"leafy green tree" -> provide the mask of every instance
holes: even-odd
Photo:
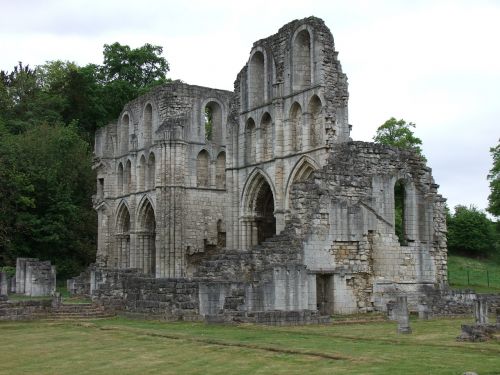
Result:
[[[448,219],[448,248],[451,252],[470,255],[481,256],[486,256],[495,252],[496,248],[496,237],[494,225],[488,218],[484,212],[479,210],[473,206],[468,207],[459,205],[455,207],[455,213]]]
[[[490,194],[488,198],[488,206],[487,211],[496,217],[500,217],[500,143],[495,147],[490,148],[490,152],[492,156],[493,160],[493,165],[487,177],[489,181],[490,190]]]
[[[415,124],[411,122],[407,123],[404,119],[397,120],[393,117],[392,117],[377,129],[376,134],[373,138],[374,142],[396,147],[407,150],[413,150],[425,160],[425,157],[423,156],[421,147],[422,143],[421,139],[415,136],[411,128],[415,128]]]

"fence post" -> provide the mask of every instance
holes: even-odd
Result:
[[[487,286],[490,287],[489,274],[488,268],[486,271],[487,279]]]
[[[467,267],[467,281],[468,281],[467,285],[469,286],[470,285],[470,281],[469,270]]]

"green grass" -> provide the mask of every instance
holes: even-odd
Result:
[[[482,375],[500,373],[500,340],[481,343],[456,342],[463,320],[449,319],[426,321],[412,321],[413,335],[397,335],[394,322],[377,322],[358,324],[288,327],[270,327],[250,325],[228,326],[181,322],[171,323],[129,320],[119,318],[90,322],[59,323],[37,322],[0,322],[0,374],[248,374],[461,374],[466,371],[474,371]]]
[[[452,288],[459,289],[473,289],[479,292],[491,292],[496,293],[500,292],[500,262],[495,259],[476,259],[454,255],[449,255],[448,260],[449,283]],[[489,287],[487,280],[487,272],[488,270],[489,282]],[[467,269],[469,272],[469,279],[467,276]]]

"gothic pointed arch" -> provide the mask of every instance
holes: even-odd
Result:
[[[319,169],[319,164],[312,158],[306,155],[305,155],[299,159],[293,168],[288,178],[286,186],[285,197],[285,208],[288,209],[290,208],[290,198],[289,196],[293,183],[298,182],[304,181],[311,176],[314,171]]]
[[[118,207],[115,221],[116,225],[115,234],[115,243],[116,245],[115,250],[114,265],[118,268],[124,269],[130,267],[130,237],[131,221],[129,209],[123,200]]]
[[[247,248],[253,246],[257,245],[276,234],[276,220],[274,212],[276,205],[275,199],[276,195],[271,179],[260,169],[255,169],[249,176],[243,189],[242,202],[242,220],[243,246]]]
[[[135,267],[141,269],[145,274],[156,275],[156,217],[154,208],[151,199],[147,196],[145,196],[140,203],[137,213],[136,244],[137,251]]]
[[[124,192],[124,170],[123,165],[121,162],[118,164],[117,173],[117,191],[118,195],[122,195]]]
[[[248,66],[248,102],[249,108],[253,108],[258,106],[264,103],[265,99],[265,91],[266,87],[265,82],[266,79],[265,74],[265,58],[264,51],[258,48],[252,55],[249,61]]]
[[[226,176],[225,172],[226,164],[226,153],[222,150],[218,155],[216,161],[216,187],[219,189],[225,189],[226,187]]]
[[[120,125],[120,148],[121,154],[125,154],[128,152],[129,148],[129,138],[130,120],[130,116],[128,113],[124,113],[121,118]]]

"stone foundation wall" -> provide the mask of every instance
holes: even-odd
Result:
[[[51,313],[52,309],[52,300],[42,300],[40,301],[6,301],[0,302],[0,321],[25,320],[31,320],[40,318],[45,317]]]

